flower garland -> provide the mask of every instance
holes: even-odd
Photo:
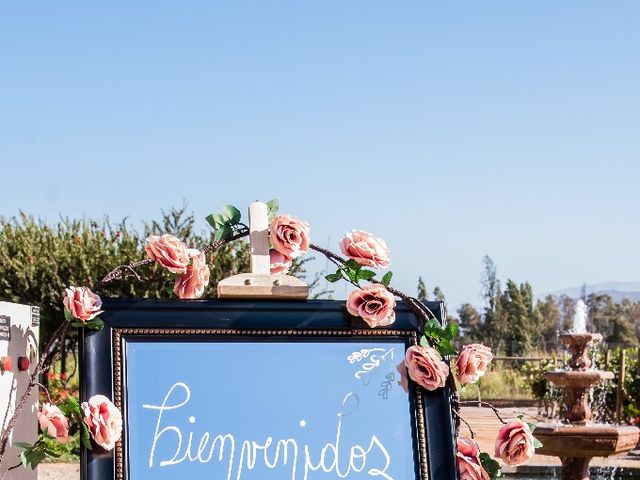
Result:
[[[363,230],[350,230],[339,242],[340,251],[346,258],[311,243],[309,224],[292,216],[279,214],[277,199],[267,203],[269,212],[270,270],[272,274],[285,274],[290,270],[293,260],[313,250],[325,255],[338,269],[324,277],[330,282],[345,280],[358,288],[349,293],[345,306],[349,314],[360,317],[371,329],[390,325],[395,321],[396,296],[402,299],[422,322],[420,344],[407,348],[404,364],[412,381],[424,389],[431,391],[450,385],[454,393],[454,414],[469,427],[472,439],[457,437],[457,464],[461,480],[492,480],[500,476],[500,464],[488,454],[480,452],[473,430],[459,414],[459,406],[465,403],[457,400],[456,381],[462,386],[476,382],[486,373],[493,356],[490,348],[481,344],[466,344],[459,353],[452,343],[458,332],[456,323],[442,327],[433,314],[422,302],[390,286],[393,274],[388,270],[379,280],[377,270],[389,268],[391,262],[389,249],[384,241]],[[179,299],[196,299],[202,296],[211,276],[205,254],[225,244],[248,235],[249,229],[241,221],[241,213],[235,206],[225,205],[222,213],[211,214],[205,218],[214,230],[214,241],[200,250],[191,248],[172,234],[150,235],[145,242],[146,259],[117,267],[106,275],[93,289],[85,286],[71,286],[66,289],[63,298],[65,318],[44,349],[26,390],[0,439],[0,462],[3,457],[10,434],[30,392],[38,383],[38,376],[52,365],[57,357],[56,344],[64,338],[70,327],[101,329],[104,323],[97,316],[103,312],[101,298],[92,290],[100,290],[113,281],[133,277],[141,281],[136,269],[154,262],[176,275],[173,291]],[[117,408],[105,395],[95,395],[81,404],[71,395],[58,404],[43,403],[38,414],[41,436],[33,445],[19,442],[14,444],[22,448],[21,461],[9,470],[22,466],[34,468],[46,457],[56,455],[44,444],[44,435],[65,444],[75,432],[80,432],[83,445],[89,450],[96,446],[108,451],[114,448],[122,433],[122,416]],[[496,439],[494,455],[508,465],[519,465],[530,459],[541,445],[533,435],[534,425],[523,422],[521,417],[509,423],[505,422],[494,407],[482,402],[494,411],[503,424]],[[458,355],[453,370],[444,359],[446,355]]]

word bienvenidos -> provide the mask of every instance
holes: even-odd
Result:
[[[165,412],[180,409],[189,403],[192,392],[186,383],[178,382],[169,389],[160,405],[142,405],[146,409],[157,411],[157,418],[153,440],[148,461],[149,468],[174,466],[186,462],[203,463],[215,462],[227,465],[227,480],[241,480],[244,472],[253,470],[260,461],[267,469],[273,470],[283,465],[291,469],[291,480],[308,479],[309,473],[319,471],[341,478],[347,478],[353,473],[365,473],[369,476],[390,480],[394,480],[388,472],[391,462],[391,458],[387,450],[376,435],[371,435],[367,448],[355,443],[349,450],[348,461],[340,458],[340,445],[343,429],[343,419],[350,413],[338,412],[335,440],[325,444],[315,459],[308,444],[300,445],[296,439],[290,438],[274,440],[270,435],[262,441],[250,440],[237,440],[232,433],[221,434],[203,433],[196,439],[192,430],[186,436],[177,425],[163,425],[163,416]],[[162,444],[162,452],[175,450],[171,458],[157,458],[156,451],[159,444]],[[385,465],[367,466],[371,452],[376,452],[375,458]],[[354,394],[349,393],[343,398],[343,408],[349,401],[358,400]],[[195,417],[191,416],[188,423],[195,424]],[[301,419],[300,425],[303,429],[306,425],[306,421]]]

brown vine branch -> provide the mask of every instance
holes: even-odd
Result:
[[[458,412],[454,409],[453,411],[457,418],[463,422],[467,427],[468,428],[471,435],[471,439],[474,439],[476,435],[470,424],[461,416],[459,412]]]
[[[40,385],[38,378],[44,371],[48,370],[58,357],[60,351],[54,351],[57,342],[64,339],[71,325],[69,321],[65,320],[58,327],[43,350],[39,361],[30,377],[28,385],[0,438],[0,464],[4,456],[10,435],[20,414],[24,408],[31,392],[36,385]],[[128,277],[134,277],[139,281],[143,281],[138,272],[138,268],[154,263],[153,259],[148,258],[127,264],[117,266],[105,275],[91,290],[98,291],[116,280],[122,280]],[[386,289],[394,295],[402,299],[423,323],[423,324],[431,318],[436,318],[432,311],[417,298],[407,295],[391,286],[385,285]],[[243,223],[229,238],[213,241],[200,250],[205,253],[215,250],[226,244],[248,235],[250,230]],[[311,243],[310,248],[322,254],[340,268],[347,260],[339,255]],[[469,425],[459,414],[458,409],[454,407],[453,412],[469,427],[473,439],[474,434]],[[371,283],[382,284],[382,282],[371,279]],[[17,468],[20,464],[10,467],[10,469]],[[455,382],[453,389],[455,395]],[[351,282],[358,287],[357,283]]]
[[[149,265],[154,263],[154,259],[148,258],[127,264],[121,265],[116,267],[104,276],[92,289],[95,292],[99,291],[109,284],[117,280],[121,280],[133,276],[139,281],[143,281],[137,272],[137,269],[143,266]],[[247,227],[243,227],[227,239],[217,240],[210,243],[203,247],[201,251],[205,254],[213,250],[215,250],[226,244],[248,235],[249,231]]]
[[[458,403],[462,406],[471,406],[475,405],[483,407],[490,408],[499,420],[504,424],[508,423],[502,418],[499,412],[495,406],[487,402],[483,401],[461,401]]]
[[[394,295],[402,299],[417,316],[425,322],[431,318],[436,318],[435,314],[422,302],[418,299],[410,296],[390,286],[385,285],[385,288]],[[346,263],[347,259],[329,250],[314,244],[310,244],[310,249],[321,253],[339,267]],[[384,285],[379,281],[372,278],[371,283],[374,283]],[[360,286],[353,282],[349,282],[358,287]]]

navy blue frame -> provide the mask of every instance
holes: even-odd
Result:
[[[178,335],[193,335],[188,329],[215,329],[254,330],[292,329],[309,331],[309,337],[313,337],[313,329],[339,331],[341,341],[360,340],[361,336],[350,337],[348,331],[369,328],[361,319],[350,316],[346,311],[343,301],[316,301],[262,302],[201,300],[192,301],[143,299],[104,299],[104,312],[100,317],[106,324],[100,332],[83,329],[80,354],[81,376],[80,396],[83,401],[96,394],[104,394],[115,400],[114,394],[124,401],[126,397],[126,385],[114,378],[119,375],[114,369],[114,357],[121,357],[126,369],[126,360],[121,346],[119,356],[114,349],[114,338],[126,340],[127,335],[118,332],[133,329],[184,329]],[[455,439],[450,387],[431,392],[423,391],[423,398],[428,470],[428,479],[422,478],[416,450],[416,480],[457,480]],[[128,480],[126,448],[122,448],[124,471],[118,471],[115,452],[99,451],[98,447],[90,451],[83,448],[81,454],[81,480]],[[418,332],[417,318],[405,304],[399,303],[396,309],[396,322],[386,329]],[[444,325],[446,315],[442,302],[427,302],[428,306]],[[209,337],[195,334],[195,340],[205,341]],[[117,383],[123,384],[119,392],[113,392]],[[243,335],[243,340],[251,342],[251,334]],[[414,448],[418,444],[414,428]],[[144,337],[152,341],[154,336]],[[122,442],[126,445],[126,434]]]

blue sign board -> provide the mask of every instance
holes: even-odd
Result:
[[[418,340],[412,315],[400,306],[398,320],[392,327],[373,330],[345,313],[342,302],[289,302],[276,307],[270,303],[248,305],[237,302],[210,302],[112,301],[103,315],[107,328],[99,332],[87,332],[84,341],[83,398],[99,393],[110,395],[123,412],[124,436],[114,452],[84,451],[81,474],[85,480],[138,480],[193,479],[232,480],[295,480],[364,479],[391,480],[455,478],[451,413],[447,395],[425,392],[408,379],[403,363],[406,348]],[[97,359],[108,350],[114,361],[107,367]]]

